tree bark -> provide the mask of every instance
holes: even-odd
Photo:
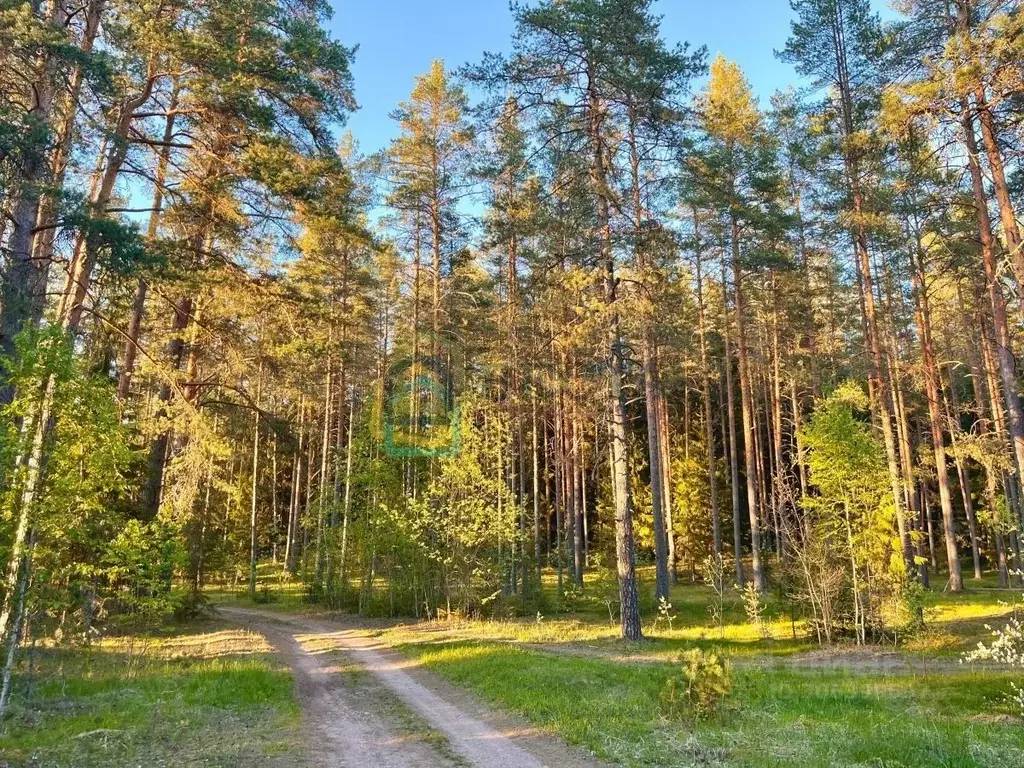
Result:
[[[178,86],[176,80],[168,103],[168,114],[163,135],[163,144],[160,149],[158,161],[154,176],[154,188],[151,213],[148,221],[146,237],[147,243],[151,246],[155,243],[158,233],[163,204],[164,189],[170,157],[171,143],[174,133],[178,95]],[[126,400],[130,392],[132,378],[134,374],[142,323],[144,318],[148,291],[148,283],[143,277],[138,283],[127,330],[122,368],[118,381],[117,393],[120,400]]]
[[[612,462],[612,484],[615,490],[615,523],[616,557],[619,586],[621,635],[624,639],[637,640],[642,637],[636,576],[631,492],[629,486],[629,460],[625,402],[622,390],[623,360],[617,301],[617,283],[612,245],[610,207],[603,130],[605,108],[598,95],[598,85],[593,65],[589,63],[587,90],[588,98],[587,113],[591,153],[590,182],[597,204],[597,232],[600,244],[600,263],[603,274],[604,304],[608,315],[607,328],[609,434]]]
[[[855,147],[856,136],[853,97],[846,51],[846,31],[841,9],[837,6],[832,21],[836,61],[836,76],[845,144],[843,159],[853,205],[853,224],[851,231],[855,249],[864,318],[866,352],[870,361],[869,381],[873,412],[880,423],[886,452],[892,494],[903,555],[908,572],[912,571],[914,560],[904,512],[901,485],[900,457],[893,432],[891,400],[884,371],[884,360],[875,308],[875,300],[860,175],[860,158]]]
[[[767,588],[761,554],[761,523],[759,510],[758,475],[759,454],[756,447],[757,439],[753,397],[754,393],[749,367],[744,314],[743,282],[740,261],[739,226],[734,211],[730,215],[734,287],[734,313],[737,331],[740,394],[744,439],[744,454],[748,510],[751,538],[752,572],[754,584],[759,591],[764,592]]]
[[[262,365],[257,375],[256,407],[254,411],[254,424],[252,456],[251,499],[250,510],[250,549],[249,572],[249,594],[250,600],[254,600],[256,595],[257,573],[257,529],[259,453],[260,445],[260,405],[262,386]]]
[[[957,543],[942,422],[943,405],[941,401],[941,389],[932,333],[930,305],[925,278],[925,268],[919,242],[915,241],[912,270],[916,291],[919,329],[930,429],[936,466],[936,474],[942,514],[950,590],[956,592],[964,590]]]
[[[695,264],[696,294],[698,306],[698,328],[702,390],[704,409],[706,456],[712,518],[713,545],[716,556],[722,558],[723,546],[718,498],[715,446],[706,333],[706,315],[703,290],[702,253],[697,212],[695,207],[693,211],[695,244]]]
[[[998,370],[1006,406],[1007,426],[1018,477],[1024,465],[1024,413],[1018,389],[1016,360],[1011,349],[1006,304],[999,281],[993,233],[979,157],[973,121],[970,116],[969,105],[965,100],[961,114],[961,123],[971,179],[988,296],[992,312]]]
[[[729,312],[727,283],[724,262],[722,280],[724,307],[723,336],[725,351],[724,363],[727,413],[728,419],[728,451],[730,467],[730,484],[732,503],[735,570],[736,584],[742,586],[745,582],[743,562],[740,491],[739,482],[739,466],[735,409],[735,400],[732,366],[732,356],[729,329]]]

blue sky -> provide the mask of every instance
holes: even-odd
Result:
[[[332,35],[347,45],[359,44],[354,69],[356,96],[361,108],[348,122],[364,153],[382,149],[395,134],[395,126],[387,115],[411,92],[414,77],[426,71],[432,59],[442,58],[450,69],[479,59],[484,50],[507,50],[513,23],[505,0],[332,0],[335,11],[331,24]],[[775,90],[797,81],[793,70],[775,59],[772,51],[785,45],[791,13],[788,0],[660,0],[655,9],[664,16],[662,32],[668,42],[688,41],[695,47],[706,45],[712,57],[718,52],[739,63],[764,103]],[[886,12],[886,0],[872,0],[879,11]]]

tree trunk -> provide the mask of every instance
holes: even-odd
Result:
[[[151,211],[147,227],[146,240],[151,247],[155,242],[158,234],[163,204],[164,188],[170,156],[170,147],[174,134],[178,96],[178,85],[175,79],[167,108],[168,114],[166,121],[158,161],[154,177],[154,188]],[[127,330],[124,348],[124,357],[117,390],[119,399],[125,401],[129,394],[137,357],[138,345],[148,292],[148,282],[143,278],[138,283]]]
[[[10,207],[12,231],[8,239],[6,268],[0,282],[0,356],[13,359],[16,353],[15,337],[25,329],[35,327],[41,320],[45,306],[45,293],[50,263],[35,259],[34,245],[41,198],[48,179],[50,167],[43,151],[30,151],[21,164],[18,191]],[[56,55],[47,49],[41,50],[31,74],[30,101],[26,111],[42,125],[52,124],[56,93],[57,67]],[[13,402],[15,393],[0,369],[0,406]],[[48,11],[47,26],[57,28],[62,23],[58,16],[63,4],[51,1]]]
[[[961,498],[967,518],[975,579],[982,579],[982,574],[978,526],[974,505],[969,472],[957,442],[958,433],[961,428],[961,408],[954,367],[951,362],[947,368],[950,398],[947,402],[946,417],[950,425],[950,436],[961,494]],[[959,283],[957,289],[960,310],[963,317],[968,316],[964,310]],[[947,357],[952,360],[952,344],[947,336]]]
[[[919,243],[915,242],[915,249],[913,255],[912,273],[916,290],[919,329],[930,427],[943,522],[950,590],[955,592],[962,591],[963,583],[954,520],[942,423],[943,408],[938,368],[932,335],[930,306],[925,279],[925,267]]]
[[[660,393],[659,399],[660,429],[663,481],[663,495],[665,526],[667,535],[667,554],[670,579],[674,585],[677,581],[677,563],[673,511],[670,432],[667,404],[663,393]]]
[[[257,580],[257,527],[259,451],[260,447],[260,405],[262,385],[262,365],[257,374],[256,406],[254,413],[254,431],[252,457],[251,498],[250,513],[250,549],[249,572],[249,594],[250,600],[255,600]]]
[[[652,499],[653,534],[655,557],[655,598],[667,598],[669,594],[669,581],[667,533],[664,516],[664,494],[659,409],[659,381],[651,307],[642,311],[641,348],[644,382],[650,484]],[[648,295],[652,293],[656,281],[648,279],[651,267],[645,251],[640,180],[640,158],[637,144],[635,118],[630,107],[628,136],[633,214],[634,260],[641,280],[645,282]]]
[[[707,352],[706,323],[703,289],[702,260],[702,249],[699,232],[697,210],[693,209],[695,245],[695,262],[696,294],[698,306],[698,329],[705,427],[706,455],[712,518],[713,545],[716,556],[721,558],[723,550],[720,515],[718,500],[717,477],[708,356]]]
[[[622,390],[623,360],[617,302],[617,283],[612,240],[609,192],[602,127],[605,109],[598,95],[596,77],[591,63],[588,67],[588,126],[591,152],[590,182],[597,204],[597,232],[600,244],[600,262],[603,273],[604,303],[609,316],[607,331],[609,435],[612,460],[612,483],[615,490],[615,523],[616,557],[619,586],[621,635],[624,639],[637,640],[642,637],[636,576],[631,492],[629,486],[629,461],[625,401]]]
[[[1007,426],[1018,477],[1024,465],[1024,413],[1018,389],[1016,360],[1011,347],[1008,326],[1006,304],[999,281],[992,227],[988,207],[973,122],[970,116],[969,106],[965,100],[961,116],[961,123],[971,179],[982,254],[982,259],[995,334],[995,344],[999,375],[1006,407]]]
[[[881,425],[902,551],[908,572],[912,571],[914,561],[904,513],[901,485],[900,459],[893,431],[891,402],[884,370],[884,360],[875,309],[875,300],[865,220],[864,202],[860,176],[860,158],[857,150],[853,98],[846,52],[846,29],[841,7],[836,6],[833,21],[833,32],[837,70],[837,89],[839,94],[844,137],[846,141],[843,153],[843,160],[851,195],[853,224],[851,232],[855,248],[865,332],[865,345],[869,360],[869,386],[872,402],[872,410]]]
[[[535,561],[534,566],[537,591],[538,597],[541,593],[542,575],[542,557],[540,519],[540,490],[537,399],[536,381],[531,389],[532,415],[532,428],[531,435],[532,447],[533,521],[534,555]]]
[[[734,396],[735,387],[733,381],[731,344],[729,336],[729,314],[727,282],[723,263],[722,281],[724,304],[723,338],[725,350],[725,382],[728,423],[728,451],[730,466],[730,484],[732,503],[735,570],[736,584],[742,586],[745,582],[743,563],[740,490],[739,485],[739,466]]]
[[[343,588],[347,578],[347,553],[348,533],[350,518],[352,471],[353,467],[353,443],[355,399],[354,394],[350,399],[350,404],[346,443],[346,457],[343,500],[343,513],[340,558],[340,569]]]
[[[754,393],[749,369],[744,318],[744,305],[740,259],[739,228],[735,212],[731,212],[730,218],[731,224],[732,257],[734,284],[734,303],[739,365],[739,378],[744,438],[744,453],[748,509],[751,537],[752,568],[754,584],[759,591],[764,592],[767,586],[761,556],[761,540],[758,489],[758,472],[759,454],[756,447],[757,440],[753,398]]]

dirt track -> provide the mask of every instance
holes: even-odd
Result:
[[[404,657],[374,641],[366,631],[356,626],[226,606],[219,612],[265,635],[295,674],[297,694],[313,738],[309,751],[317,764],[334,768],[377,768],[467,766],[474,768],[595,768],[599,763],[579,754],[554,737],[530,727],[509,716],[486,709],[479,702],[421,670],[414,669]]]

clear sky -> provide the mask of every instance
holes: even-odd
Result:
[[[354,67],[355,88],[360,110],[348,122],[364,153],[382,149],[395,134],[395,126],[387,115],[411,92],[414,76],[425,72],[434,58],[442,58],[450,69],[478,60],[484,50],[507,50],[512,26],[507,0],[332,0],[335,11],[330,27],[335,37],[347,45],[359,44]],[[775,60],[773,50],[783,46],[788,35],[791,13],[788,0],[660,0],[655,9],[663,16],[662,34],[669,43],[688,41],[694,47],[706,45],[711,56],[719,52],[740,64],[764,103],[772,92],[797,81],[792,68]],[[878,10],[888,14],[885,0],[872,0]]]

